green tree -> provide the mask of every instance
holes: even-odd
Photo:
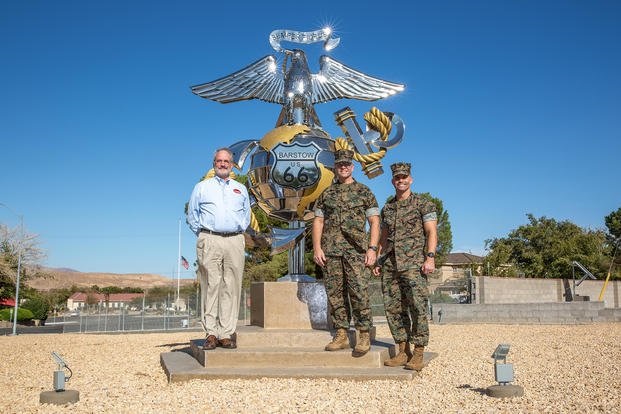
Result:
[[[244,288],[250,286],[252,282],[274,281],[288,272],[288,253],[284,252],[275,255],[264,261],[256,263],[247,264],[244,277],[243,284]]]
[[[605,224],[608,230],[608,235],[610,255],[611,261],[609,267],[613,279],[621,279],[621,252],[620,254],[621,246],[621,207],[615,211],[611,212],[608,216],[605,217]]]
[[[53,289],[49,291],[43,291],[39,293],[48,303],[51,309],[57,312],[66,308],[67,300],[72,294],[71,290],[66,288],[61,288],[59,289]]]
[[[144,293],[144,291],[142,288],[136,287],[124,287],[122,288],[121,288],[119,293]]]
[[[605,224],[611,237],[617,242],[621,241],[621,207],[615,211],[610,213],[609,215],[605,217]]]
[[[86,296],[85,303],[89,308],[90,308],[98,304],[99,300],[97,296],[95,294],[99,292],[88,292]]]
[[[171,301],[174,300],[176,293],[176,288],[168,286],[163,287],[157,286],[150,289],[146,292],[146,299],[147,306],[155,306],[159,307],[162,303],[170,303],[169,300]]]
[[[101,293],[104,295],[104,299],[106,308],[110,307],[109,306],[110,300],[110,295],[113,294],[121,293],[122,289],[116,286],[109,286],[101,289]]]
[[[452,240],[452,231],[448,211],[444,210],[443,203],[439,198],[434,197],[429,193],[421,193],[420,196],[434,203],[436,209],[438,220],[437,226],[438,232],[438,240],[436,264],[438,268],[443,264],[453,247]]]
[[[23,303],[22,307],[31,311],[33,315],[33,319],[37,319],[43,321],[47,319],[49,312],[50,308],[49,304],[41,295],[36,295],[29,298]]]
[[[456,299],[452,298],[452,297],[445,293],[439,292],[435,292],[429,296],[431,303],[453,303],[457,302]]]
[[[527,214],[529,223],[511,231],[506,238],[498,238],[486,240],[486,247],[490,252],[484,260],[484,268],[490,270],[491,275],[506,276],[515,276],[565,278],[569,277],[572,273],[572,261],[578,261],[590,270],[596,277],[601,278],[605,277],[607,260],[606,255],[606,237],[604,231],[594,230],[586,230],[568,221],[559,222],[553,219],[544,217],[536,218],[531,214]]]
[[[282,253],[272,256],[271,251],[271,246],[268,242],[267,236],[272,228],[283,228],[288,226],[287,223],[270,216],[259,206],[254,206],[253,212],[259,226],[259,232],[251,237],[247,236],[251,239],[246,243],[247,251],[244,273],[243,285],[245,289],[250,286],[252,282],[259,281],[275,281],[280,277],[285,275],[288,271],[287,260],[287,253]],[[246,176],[239,176],[238,179],[243,178]]]
[[[484,259],[483,263],[483,267],[486,271],[488,275],[507,277],[514,277],[518,276],[518,269],[516,265],[512,263],[512,252],[511,243],[503,239],[495,239],[491,240],[485,240],[486,248],[491,250]]]

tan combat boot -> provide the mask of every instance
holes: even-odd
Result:
[[[359,331],[358,340],[352,354],[353,357],[360,357],[366,354],[370,349],[370,334],[368,330],[364,331]]]
[[[415,346],[412,358],[408,361],[404,368],[410,370],[420,371],[424,368],[423,362],[424,350],[424,346]]]
[[[350,343],[348,335],[347,330],[343,328],[338,328],[336,334],[331,342],[325,346],[325,351],[335,351],[348,348],[350,347]]]
[[[409,342],[405,341],[398,343],[398,353],[394,357],[384,361],[384,365],[391,367],[402,366],[406,365],[407,361],[413,356],[411,351]]]

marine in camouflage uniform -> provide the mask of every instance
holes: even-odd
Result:
[[[435,269],[435,250],[437,246],[437,215],[434,204],[409,190],[412,182],[410,172],[411,166],[407,163],[396,163],[391,166],[393,177],[392,182],[396,190],[396,196],[386,203],[381,213],[382,230],[380,239],[381,253],[378,265],[383,265],[382,274],[382,289],[386,316],[393,338],[403,352],[393,364],[388,366],[405,365],[405,356],[410,360],[409,345],[414,345],[416,351],[419,347],[421,359],[419,370],[422,369],[422,348],[428,345],[429,337],[429,330],[427,318],[428,310],[428,286],[427,275]],[[380,273],[376,267],[375,274]]]
[[[335,155],[335,169],[338,180],[323,192],[315,204],[313,230],[314,259],[317,264],[323,267],[325,276],[324,281],[330,306],[330,315],[333,325],[337,330],[337,334],[343,330],[348,330],[352,315],[355,327],[366,335],[372,326],[372,317],[368,287],[370,279],[370,271],[365,267],[372,266],[376,261],[377,245],[379,241],[379,208],[375,197],[368,187],[355,181],[351,175],[353,168],[352,158],[353,150],[338,150]],[[365,231],[365,225],[368,219],[370,227],[370,237]],[[354,356],[360,356],[367,352],[363,350],[354,351]]]

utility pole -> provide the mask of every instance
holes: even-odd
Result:
[[[19,297],[20,277],[21,269],[22,253],[24,237],[23,220],[23,216],[16,213],[9,207],[5,203],[0,203],[0,206],[3,206],[20,219],[20,233],[17,252],[18,256],[18,262],[16,280],[15,305],[14,305],[12,335],[17,335],[16,331],[18,311]]]
[[[18,248],[18,262],[16,282],[15,304],[14,315],[12,335],[17,335],[16,331],[18,311],[19,297],[20,279],[21,269],[22,253],[24,237],[23,222],[23,215],[20,215],[20,238]]]
[[[177,307],[179,306],[180,284],[180,280],[181,252],[181,220],[179,217],[178,224],[178,245],[177,266],[177,292],[175,306]]]

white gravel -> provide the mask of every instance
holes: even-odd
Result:
[[[221,413],[474,413],[621,413],[621,323],[584,325],[432,325],[429,350],[439,354],[420,375],[411,381],[376,380],[367,382],[317,379],[202,380],[169,384],[159,361],[160,353],[187,347],[189,340],[202,337],[198,332],[106,335],[70,334],[23,335],[0,337],[0,413],[171,413],[194,412]],[[508,361],[514,364],[516,384],[524,387],[524,397],[510,399],[496,399],[485,395],[485,389],[494,383],[492,352],[501,341],[512,344]],[[75,374],[65,388],[80,391],[80,401],[69,408],[39,403],[39,393],[52,389],[52,374],[56,367],[50,355],[51,350],[62,354]],[[378,325],[378,337],[389,337],[386,325]]]

